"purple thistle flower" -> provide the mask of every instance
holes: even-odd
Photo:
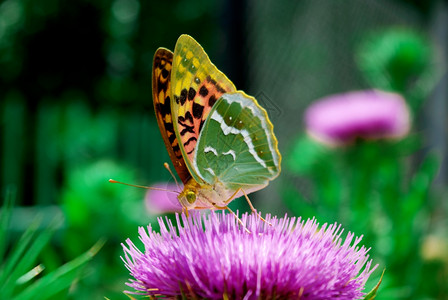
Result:
[[[177,198],[177,194],[172,192],[156,190],[148,190],[145,197],[145,201],[146,207],[149,213],[154,214],[161,214],[171,212],[182,212],[182,207]],[[180,192],[178,187],[174,184],[168,183],[161,183],[153,185],[153,187],[165,189],[171,191]]]
[[[409,132],[410,126],[410,116],[408,107],[403,97],[398,94],[374,90],[369,90],[365,91],[357,91],[344,94],[339,94],[326,97],[312,104],[305,113],[305,121],[307,130],[310,135],[320,141],[332,145],[338,145],[351,143],[357,138],[370,139],[393,138],[399,138],[404,136]]]
[[[251,233],[247,232],[232,215],[222,213],[201,214],[197,212],[187,217],[183,214],[176,217],[177,229],[167,218],[166,223],[159,219],[160,233],[154,232],[149,224],[147,232],[143,227],[139,228],[140,238],[144,245],[143,253],[128,239],[124,246],[124,262],[133,277],[127,285],[136,290],[127,293],[169,297],[183,296],[190,299],[321,299],[358,299],[362,297],[365,282],[376,267],[372,267],[367,255],[368,249],[358,246],[362,238],[349,233],[343,242],[341,227],[336,224],[319,226],[315,219],[303,222],[300,218],[279,218],[267,216],[267,220],[272,226],[264,222],[254,215],[243,215],[241,221]]]

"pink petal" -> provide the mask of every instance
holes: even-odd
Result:
[[[404,98],[399,94],[380,91],[378,90],[368,90],[366,91],[357,91],[344,94],[339,94],[326,97],[312,104],[305,112],[305,121],[308,133],[313,137],[321,141],[334,145],[346,144],[352,142],[357,138],[370,139],[393,138],[400,138],[406,135],[410,129],[410,113]]]

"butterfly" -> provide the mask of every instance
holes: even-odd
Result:
[[[185,186],[178,196],[180,203],[185,209],[225,208],[234,199],[266,187],[270,181],[276,178],[280,172],[281,156],[278,149],[278,143],[273,131],[273,127],[266,112],[253,97],[247,95],[242,91],[237,91],[233,83],[212,63],[202,47],[190,36],[185,34],[180,36],[176,43],[174,53],[164,47],[156,50],[153,62],[152,85],[154,108],[159,128],[171,160],[177,173]]]

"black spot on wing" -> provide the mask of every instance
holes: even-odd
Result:
[[[161,66],[160,65],[160,60],[161,60],[160,56],[156,56],[154,60],[154,65],[157,67]]]
[[[169,71],[168,71],[164,68],[163,70],[162,68],[161,74],[164,79],[166,79],[169,75]]]
[[[176,139],[176,135],[173,133],[167,138],[169,139],[171,146],[173,144]]]
[[[157,84],[157,88],[159,91],[162,90],[166,92],[168,88],[168,82],[167,80],[163,81],[159,80]]]
[[[184,129],[182,129],[181,133],[180,131],[181,136],[183,136],[188,132],[195,134],[193,133],[195,133],[194,130],[194,126],[185,126]]]
[[[197,132],[201,132],[204,122],[205,123],[204,119],[203,121],[202,119],[199,127],[199,131]]]
[[[163,117],[164,117],[167,115],[171,114],[170,102],[170,98],[168,95],[165,99],[165,103],[163,104],[159,102],[156,104],[156,108],[158,112],[160,112]]]
[[[201,86],[200,91],[199,89],[199,93],[202,97],[206,97],[207,96],[209,92],[207,88],[205,86]]]
[[[190,112],[187,112],[185,117],[181,116],[178,117],[178,122],[183,128],[181,132],[180,130],[180,133],[182,136],[186,134],[187,132],[194,133],[194,125],[192,126],[186,124],[186,120],[190,121],[191,124],[193,124],[193,120],[192,116]]]
[[[211,107],[214,105],[217,100],[215,96],[213,95],[211,95],[208,102],[208,105]]]
[[[187,111],[185,115],[185,120],[190,121],[188,122],[193,123],[193,118],[190,112],[191,111]]]
[[[206,80],[210,83],[214,85],[218,84],[217,83],[214,79],[213,80],[209,74],[206,78]]]
[[[196,94],[196,90],[194,88],[190,87],[188,94],[188,100],[193,100]]]
[[[193,106],[192,109],[194,118],[199,119],[201,119],[203,114],[204,106],[195,102],[193,102]]]
[[[217,84],[216,87],[217,91],[222,94],[227,92],[226,91],[226,90],[221,87],[221,86]]]
[[[210,77],[210,76],[209,74],[206,78],[206,80],[215,86],[217,91],[222,94],[222,93],[226,93],[227,91],[218,84],[215,80]]]
[[[184,88],[181,92],[179,99],[180,101],[180,105],[184,105],[186,101],[187,97],[187,93],[188,93],[186,89]]]
[[[172,148],[174,152],[176,155],[177,160],[178,159],[181,159],[182,158],[182,154],[181,153],[178,152],[180,152],[180,148],[179,145],[177,145],[173,147]],[[180,153],[179,154],[176,154],[176,153]]]
[[[196,141],[197,141],[196,137],[190,137],[184,144],[184,146],[187,146],[191,143],[189,142]]]
[[[173,132],[174,132],[173,124],[171,123],[164,122],[165,127],[166,131]]]

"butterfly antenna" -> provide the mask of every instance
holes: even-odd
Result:
[[[168,163],[166,161],[164,164],[165,169],[166,168],[173,178],[179,190],[181,190],[181,189],[176,178],[171,170],[171,169]]]
[[[176,191],[160,188],[152,187],[137,185],[126,183],[111,179],[108,180],[110,181],[108,182],[121,184],[134,187],[147,189],[152,190],[156,190],[169,192],[179,194],[181,194],[177,191]]]

